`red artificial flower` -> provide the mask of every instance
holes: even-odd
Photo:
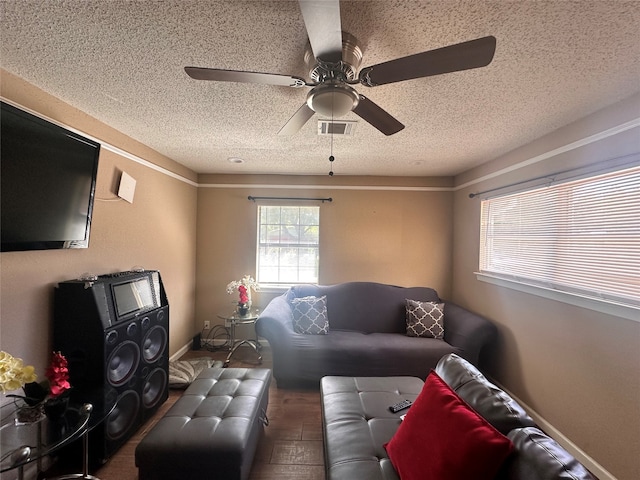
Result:
[[[69,381],[68,363],[65,357],[59,352],[54,352],[51,364],[47,369],[45,374],[50,383],[50,390],[51,396],[55,398],[71,388]]]
[[[238,286],[239,296],[239,303],[248,303],[249,298],[247,292],[247,287],[244,285],[240,285]]]

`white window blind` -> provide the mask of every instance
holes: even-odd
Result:
[[[634,306],[640,306],[640,166],[529,191],[489,199],[482,201],[480,252],[480,271],[506,279]]]
[[[260,284],[287,285],[298,283],[318,283],[319,249],[319,207],[311,206],[258,206],[258,234],[257,279]]]

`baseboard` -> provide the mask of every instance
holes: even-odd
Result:
[[[191,341],[186,344],[182,347],[169,358],[170,361],[174,361],[180,359],[184,354],[192,349],[193,342]],[[202,339],[202,345],[205,346],[219,347],[225,344],[228,341],[225,339],[208,339],[204,338],[206,339]],[[260,337],[260,342],[263,347],[269,348],[269,343],[264,339]],[[243,345],[241,348],[245,347],[247,345]]]
[[[190,350],[191,350],[192,345],[193,341],[190,341],[182,347],[176,352],[172,355],[169,358],[170,361],[175,361],[181,358],[184,354]]]
[[[203,338],[201,342],[201,345],[215,348],[219,348],[224,346],[224,345],[228,343],[228,339],[219,339]]]
[[[224,339],[202,339],[201,342],[202,346],[206,346],[219,348],[227,344],[228,344],[228,340]],[[269,342],[262,338],[261,337],[259,341],[263,348],[265,347],[269,348]],[[239,347],[244,349],[245,347],[250,348],[248,344],[244,344]],[[239,341],[243,339],[238,339],[235,341]]]
[[[608,471],[594,459],[581,449],[560,431],[532,408],[493,379],[491,381],[511,396],[517,403],[521,405],[541,429],[555,440],[590,471],[600,480],[617,480],[617,478]]]

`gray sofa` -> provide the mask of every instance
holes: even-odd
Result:
[[[423,287],[402,287],[371,282],[350,282],[327,286],[306,284],[292,287],[284,294],[273,299],[262,312],[256,323],[257,334],[268,340],[273,353],[273,371],[278,387],[318,382],[325,375],[375,376],[409,375],[424,379],[440,358],[449,353],[455,353],[475,364],[479,362],[482,349],[496,337],[497,329],[491,322],[452,303],[441,300],[434,289]],[[406,299],[428,302],[444,302],[444,339],[407,336]],[[326,309],[329,331],[325,336],[294,332],[292,306],[294,298],[326,296]]]
[[[400,480],[385,447],[401,425],[400,416],[409,410],[392,413],[387,408],[404,398],[415,402],[425,383],[419,378],[403,376],[383,377],[349,377],[327,376],[321,380],[321,394],[326,480]],[[594,476],[567,451],[538,428],[533,419],[506,393],[488,380],[470,363],[454,354],[443,356],[436,366],[435,371],[463,401],[513,443],[513,451],[497,468],[496,480],[595,480]],[[450,461],[454,464],[461,463],[461,453],[456,442]],[[418,444],[419,456],[424,456],[429,463],[430,445]],[[429,423],[423,428],[438,428]],[[439,427],[448,430],[450,426],[446,424]],[[469,478],[478,478],[472,474]]]

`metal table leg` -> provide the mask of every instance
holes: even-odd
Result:
[[[262,357],[259,351],[262,346],[255,340],[251,339],[247,339],[241,341],[234,345],[232,349],[228,355],[223,365],[223,369],[224,368],[228,367],[231,360],[231,358],[238,348],[243,345],[246,344],[252,347],[258,356],[258,363],[262,364]]]
[[[236,337],[236,329],[238,325],[254,326],[258,317],[258,310],[256,309],[249,312],[247,315],[240,317],[235,313],[229,316],[222,315],[218,315],[218,317],[225,320],[225,325],[228,325],[230,339],[229,352],[223,365],[226,369],[229,365],[232,357],[240,346],[247,344],[252,347],[258,356],[258,363],[262,363],[262,357],[259,351],[262,347],[258,339],[257,331],[255,335],[255,339],[248,339],[238,340]]]
[[[74,479],[91,480],[100,480],[99,478],[89,474],[89,430],[86,428],[82,434],[83,460],[83,469],[82,473],[74,474],[67,474],[60,476],[55,477],[49,480],[70,480]],[[93,407],[89,404],[85,404],[82,408],[88,408],[90,412]]]

